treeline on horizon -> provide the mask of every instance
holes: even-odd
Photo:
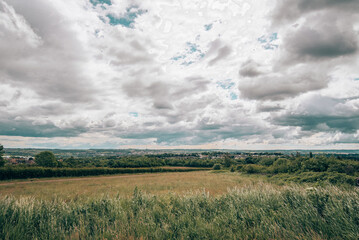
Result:
[[[207,170],[206,168],[162,168],[158,167],[154,168],[57,168],[35,167],[4,167],[0,169],[0,180],[20,179],[35,178],[65,177],[95,176],[101,175],[122,174],[148,173],[171,172],[185,172]]]
[[[259,174],[266,175],[275,180],[297,182],[328,182],[332,184],[340,184],[359,185],[359,161],[351,156],[347,160],[346,155],[331,155],[333,156],[307,154],[302,156],[298,151],[297,154],[261,153],[242,155],[237,155],[233,153],[216,152],[190,153],[185,154],[165,153],[158,154],[99,157],[88,157],[76,158],[72,156],[67,158],[57,159],[52,152],[46,151],[35,155],[35,165],[20,164],[15,166],[8,164],[4,167],[0,168],[1,179],[7,179],[41,177],[82,176],[140,172],[150,172],[158,170],[136,170],[142,168],[157,169],[165,166],[182,167],[207,168],[212,168],[216,170],[223,169],[251,174]]]

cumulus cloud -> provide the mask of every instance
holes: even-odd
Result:
[[[359,128],[359,109],[357,105],[359,99],[340,99],[327,97],[319,95],[312,95],[303,99],[295,111],[288,112],[279,115],[273,118],[273,122],[276,124],[286,126],[299,126],[303,131],[324,132],[333,132],[337,131],[345,133],[355,133]]]
[[[291,57],[298,61],[336,58],[337,57],[349,55],[356,53],[357,49],[357,35],[352,28],[345,26],[338,26],[339,24],[332,20],[327,21],[324,19],[320,21],[315,20],[318,16],[313,17],[307,20],[302,26],[289,33],[287,38],[285,39],[284,46],[288,51]]]
[[[46,1],[0,0],[0,142],[11,145],[58,147],[114,147],[142,145],[167,146],[219,146],[239,147],[284,144],[288,146],[337,144],[341,146],[353,146],[358,129],[358,102],[357,93],[359,88],[358,55],[358,2],[353,0],[338,1],[328,0],[295,0],[273,2],[268,0],[258,2],[224,1],[132,1],[106,0]]]
[[[282,100],[288,98],[294,97],[306,92],[318,90],[323,88],[327,86],[328,78],[322,73],[315,72],[307,70],[307,73],[302,67],[289,69],[288,72],[272,73],[265,75],[259,76],[256,78],[241,79],[239,83],[239,89],[241,92],[241,94],[244,98],[262,100]],[[305,66],[306,70],[309,66]]]

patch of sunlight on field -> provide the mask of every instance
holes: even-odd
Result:
[[[138,174],[94,177],[72,178],[68,178],[40,179],[32,181],[26,181],[2,182],[9,185],[0,185],[0,195],[27,196],[31,196],[40,199],[49,199],[60,198],[65,200],[94,197],[101,195],[118,196],[126,197],[132,195],[136,187],[144,193],[160,195],[169,193],[182,194],[197,191],[203,191],[207,192],[211,195],[219,195],[225,193],[230,189],[251,185],[257,185],[263,183],[264,179],[260,176],[254,176],[242,175],[238,173],[223,172],[217,173],[210,171],[203,171],[199,172],[167,173]]]

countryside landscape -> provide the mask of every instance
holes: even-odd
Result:
[[[4,149],[0,171],[2,180],[0,183],[1,239],[185,239],[340,239],[356,239],[359,235],[359,189],[359,151],[323,151],[319,152],[281,151],[264,152],[258,151],[236,151],[214,150],[209,151],[187,150],[156,151],[131,149],[125,150],[78,150]]]
[[[258,240],[359,240],[359,0],[71,0],[0,0],[0,240],[165,240],[169,239]]]

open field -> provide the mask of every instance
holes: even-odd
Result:
[[[269,183],[264,175],[252,175],[221,170],[222,171],[171,172],[68,178],[56,178],[4,181],[0,182],[0,239],[309,239],[359,239],[359,189],[355,187],[338,187],[330,186],[313,188],[307,185],[283,184]]]
[[[145,193],[154,194],[165,194],[170,192],[182,194],[192,191],[203,191],[207,192],[211,195],[216,195],[224,193],[229,189],[249,185],[261,184],[265,179],[260,176],[245,176],[239,173],[201,171],[199,172],[185,172],[163,173],[129,174],[124,175],[70,178],[59,178],[23,180],[8,181],[0,182],[0,195],[27,196],[44,199],[48,199],[59,198],[68,200],[76,198],[80,198],[95,197],[104,194],[111,196],[128,196],[132,195],[135,188],[136,187]]]

